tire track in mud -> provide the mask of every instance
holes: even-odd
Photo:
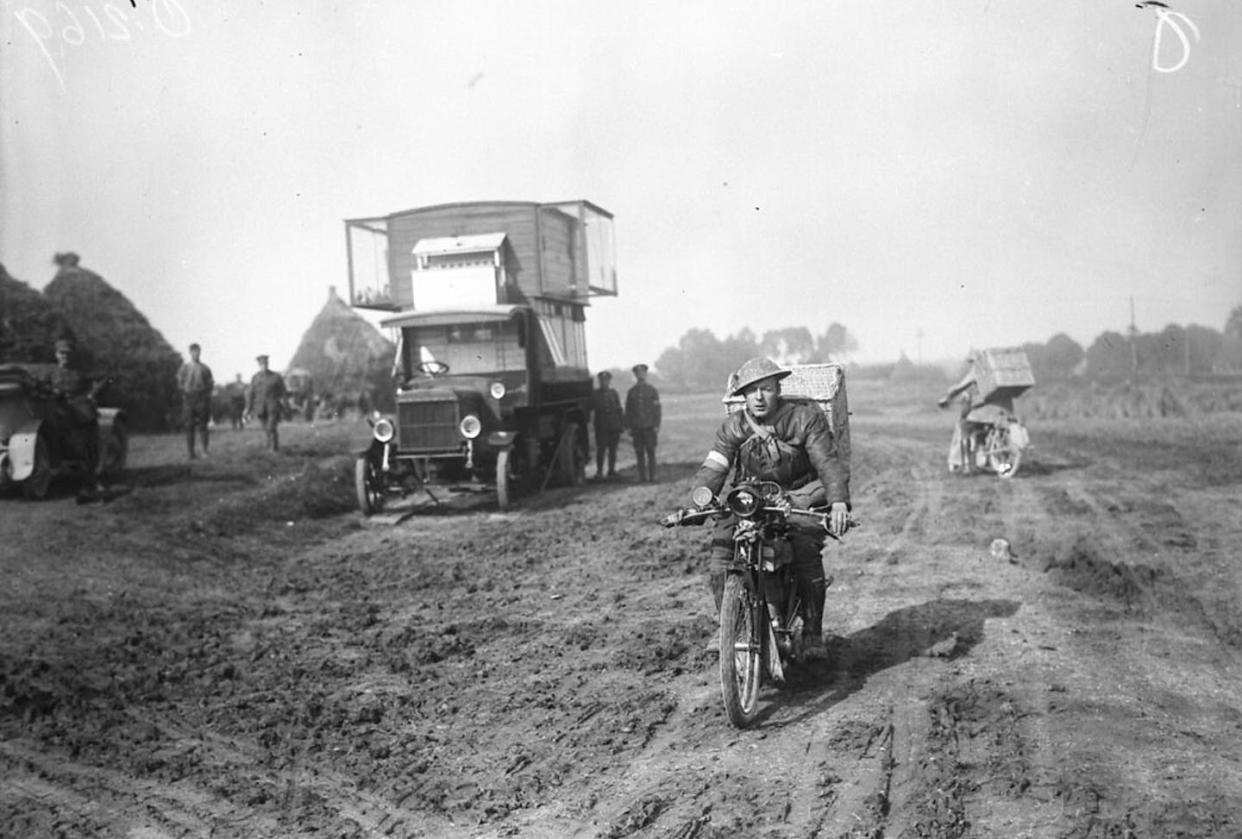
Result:
[[[843,719],[831,711],[862,687],[850,670],[857,661],[820,670],[809,684],[765,692],[765,708],[754,730],[732,730],[720,710],[714,657],[702,657],[703,672],[677,680],[671,689],[679,698],[675,709],[621,771],[604,771],[604,778],[588,784],[587,799],[610,801],[598,814],[599,833],[582,826],[574,835],[726,836],[771,830],[776,835],[837,835],[829,822],[836,811],[844,814],[839,824],[847,831],[857,827],[855,807],[887,808],[888,787],[897,768],[892,759],[893,721],[865,722],[858,736],[853,712]],[[931,466],[917,462],[924,449],[918,442],[883,441],[868,453],[881,464],[874,495],[885,499],[884,515],[866,521],[828,561],[838,563],[838,572],[868,556],[886,558],[881,566],[902,565],[902,555],[915,556],[942,516],[943,484],[932,476]],[[904,712],[900,723],[910,742],[920,742],[927,726]],[[868,510],[878,509],[872,497],[863,504]],[[843,778],[858,778],[862,783],[847,784]],[[887,692],[889,713],[896,704]],[[848,552],[860,554],[845,560],[841,554]],[[582,735],[570,734],[566,739],[572,743]],[[906,660],[904,651],[893,662]]]
[[[1203,577],[1196,537],[1172,502],[1170,491],[1139,479],[1120,483],[1107,463],[1102,478],[1090,466],[1085,473],[1038,472],[1008,481],[998,511],[1017,552],[1016,564],[1047,590],[1028,617],[1027,636],[1050,654],[1026,673],[1045,693],[1029,692],[1017,697],[1025,709],[1014,726],[1023,759],[1010,774],[1021,779],[1009,808],[991,808],[1049,835],[1072,837],[1113,836],[1217,836],[1232,821],[1227,794],[1204,799],[1203,788],[1229,780],[1218,772],[1204,787],[1194,773],[1167,776],[1176,780],[1169,788],[1147,789],[1149,764],[1195,750],[1196,729],[1217,714],[1212,700],[1237,666],[1237,654],[1227,649],[1236,633],[1204,607],[1204,595],[1229,574]],[[1199,659],[1219,641],[1226,645],[1206,654],[1219,664],[1208,673],[1169,668],[1167,658],[1186,654]],[[1006,801],[1001,789],[991,799]]]
[[[0,758],[5,763],[3,797],[29,800],[40,811],[46,811],[50,820],[63,824],[67,814],[77,822],[74,829],[81,829],[83,836],[108,831],[125,824],[128,831],[154,826],[181,836],[207,835],[233,824],[259,822],[255,828],[276,833],[278,826],[274,821],[259,819],[249,809],[234,807],[215,797],[207,790],[144,780],[120,771],[84,764],[24,747],[13,741],[0,742]],[[144,813],[144,817],[135,816],[136,811]]]
[[[150,780],[119,770],[90,765],[27,748],[14,741],[0,742],[0,756],[6,761],[6,794],[35,786],[41,806],[90,814],[101,807],[110,811],[104,825],[133,818],[124,814],[143,811],[156,823],[185,835],[206,835],[235,823],[245,823],[269,835],[280,835],[298,824],[301,831],[309,824],[338,832],[362,829],[368,835],[401,836],[443,833],[453,823],[402,807],[400,802],[358,790],[356,780],[308,760],[292,770],[265,766],[271,757],[264,749],[205,732],[195,735],[160,714],[144,713],[144,723],[155,726],[173,745],[171,749],[180,753],[194,752],[205,765],[216,767],[224,775],[243,773],[255,794],[276,796],[281,804],[280,817],[263,815],[250,806],[235,805],[212,789],[184,781]],[[11,778],[24,776],[26,781],[13,784]],[[101,793],[107,803],[93,803]]]
[[[817,836],[841,837],[1005,835],[976,830],[975,821],[992,824],[999,820],[992,800],[1022,798],[1034,784],[1029,755],[1039,732],[1030,728],[1025,701],[962,659],[981,638],[985,619],[1010,615],[1019,607],[1015,601],[965,599],[957,601],[932,601],[911,611],[912,620],[898,620],[896,638],[904,637],[905,652],[890,651],[901,672],[869,677],[877,683],[859,695],[868,697],[867,705],[845,711],[823,765],[832,806],[815,825]],[[1013,487],[990,476],[953,477],[925,457],[908,468],[908,479],[899,467],[883,471],[882,482],[909,481],[908,508],[883,531],[892,534],[878,553],[885,561],[869,568],[868,587],[899,596],[910,584],[910,566],[925,568],[922,593],[929,582],[940,594],[991,587],[971,581],[978,562],[995,562],[985,554],[991,537],[1012,531],[1018,523],[1001,499]],[[904,439],[881,446],[889,460],[916,460],[919,443]],[[934,629],[947,616],[972,611],[979,617],[977,627],[958,624],[946,639]],[[1043,802],[1025,800],[1017,809],[1027,812],[1027,823],[1052,818]]]
[[[1218,569],[1204,568],[1198,538],[1174,504],[1151,500],[1151,491],[1133,494],[1104,485],[1095,485],[1083,476],[1070,476],[1049,484],[1015,480],[1005,514],[1007,529],[1020,534],[1019,561],[1030,570],[1045,573],[1055,584],[1094,598],[1134,618],[1184,625],[1188,622],[1231,648],[1242,647],[1242,626],[1234,615],[1235,593],[1214,603],[1195,592],[1210,592],[1228,576],[1214,572],[1210,580],[1195,579]]]

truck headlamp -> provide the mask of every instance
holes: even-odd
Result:
[[[390,420],[383,418],[375,420],[373,427],[373,434],[375,439],[382,443],[386,443],[393,439],[395,432],[394,426]]]
[[[503,382],[495,381],[490,384],[489,392],[492,398],[496,400],[500,400],[506,395],[507,391],[506,387]]]
[[[482,424],[480,420],[476,415],[468,414],[459,422],[459,430],[463,437],[469,440],[473,440],[481,434],[482,428]]]

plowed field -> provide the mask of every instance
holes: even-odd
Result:
[[[179,437],[135,438],[126,494],[80,506],[67,486],[43,503],[0,497],[0,836],[791,837],[1209,837],[1242,835],[1242,510],[1242,414],[1136,422],[1030,422],[1034,444],[1015,479],[949,476],[943,464],[953,417],[879,386],[851,383],[854,509],[863,526],[827,549],[829,660],[802,667],[787,687],[767,690],[757,725],[739,732],[724,717],[717,685],[703,528],[661,529],[656,519],[688,499],[690,478],[723,414],[718,398],[666,396],[659,484],[634,483],[632,453],[623,452],[621,481],[546,491],[499,515],[484,496],[456,497],[440,509],[414,502],[371,521],[354,511],[350,455],[366,437],[366,425],[287,425],[280,456],[263,454],[259,431],[216,432],[211,460],[186,462]],[[1012,557],[988,550],[997,537],[1010,541]]]

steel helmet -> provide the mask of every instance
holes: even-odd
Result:
[[[783,369],[770,359],[761,357],[749,360],[740,366],[730,379],[730,396],[738,396],[748,386],[763,379],[772,378],[779,380],[791,375],[792,371]]]

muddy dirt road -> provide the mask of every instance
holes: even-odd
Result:
[[[621,464],[628,481],[546,492],[502,516],[472,497],[444,509],[366,523],[353,511],[348,452],[366,428],[290,426],[280,458],[261,454],[258,433],[218,433],[212,460],[187,466],[175,437],[135,440],[128,495],[79,507],[69,491],[42,505],[0,498],[0,836],[889,837],[1209,837],[1242,835],[1242,625],[1238,612],[1242,539],[1242,415],[1150,423],[1031,423],[1035,446],[1015,480],[950,477],[942,466],[952,418],[875,387],[852,384],[855,508],[864,525],[828,551],[830,660],[802,669],[788,688],[769,691],[754,729],[733,730],[722,712],[709,640],[714,624],[704,578],[704,530],[658,528],[656,518],[683,502],[722,408],[714,397],[667,398],[660,484],[633,484],[632,454]],[[992,556],[992,539],[1008,538],[1015,556]]]

